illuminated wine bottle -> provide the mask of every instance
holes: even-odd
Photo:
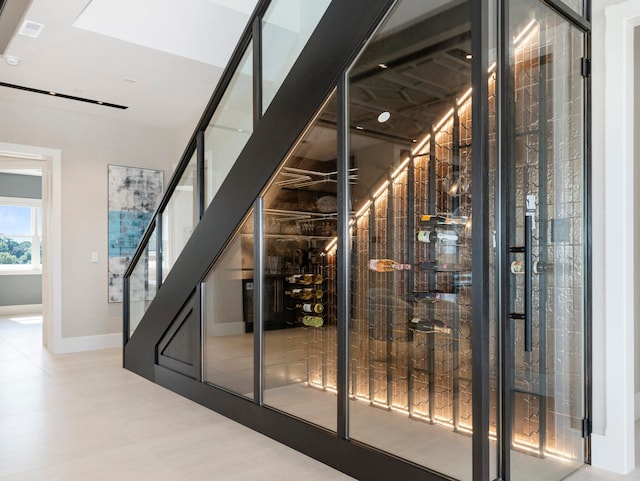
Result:
[[[419,242],[432,243],[441,242],[446,243],[450,243],[457,242],[459,238],[457,234],[453,231],[422,230],[417,232],[417,239]]]
[[[323,278],[322,274],[314,274],[313,277],[313,284],[322,284],[323,280]]]
[[[323,312],[324,308],[322,304],[318,303],[306,303],[302,304],[298,304],[296,307],[300,308],[303,312],[319,314]]]
[[[287,282],[292,283],[304,285],[308,285],[312,284],[314,280],[314,276],[311,274],[296,274],[298,275],[293,275],[287,278]]]
[[[293,298],[305,300],[311,300],[314,295],[313,289],[307,288],[297,288],[286,291],[285,290],[285,294]]]
[[[323,324],[323,318],[319,316],[315,316],[307,315],[302,317],[302,321],[303,325],[310,327],[321,327]]]
[[[396,270],[410,270],[411,266],[408,264],[402,264],[392,260],[388,259],[371,259],[369,262],[369,269],[373,271],[380,272],[392,272]]]

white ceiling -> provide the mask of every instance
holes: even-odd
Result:
[[[17,56],[22,60],[18,67],[9,66],[4,60],[0,61],[0,81],[32,88],[128,106],[126,110],[118,109],[0,87],[0,102],[5,99],[36,105],[91,114],[168,129],[180,127],[200,117],[258,0],[33,0],[24,19],[46,25],[37,39],[16,34],[5,52],[5,56]]]

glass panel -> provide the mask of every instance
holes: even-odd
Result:
[[[562,0],[566,5],[579,14],[583,16],[584,16],[584,0]]]
[[[273,0],[263,18],[262,25],[262,90],[263,102],[262,111],[265,112],[312,33],[329,4],[331,0],[315,0],[311,2],[304,0]]]
[[[356,175],[352,182],[352,304],[350,369],[351,377],[350,436],[355,439],[458,479],[472,479],[471,318],[471,42],[469,3],[456,1],[440,3],[400,1],[350,72],[351,152]]]
[[[202,290],[204,323],[204,361],[203,368],[204,380],[249,398],[253,398],[253,274],[254,270],[253,247],[253,214],[249,214],[204,281]]]
[[[550,9],[541,5],[532,8],[531,2],[512,0],[510,57],[513,87],[513,119],[505,119],[513,134],[511,174],[512,187],[508,211],[511,220],[510,245],[525,246],[525,237],[531,237],[533,270],[527,273],[518,268],[527,261],[522,253],[511,255],[511,312],[524,313],[528,295],[524,287],[528,275],[531,279],[532,349],[526,353],[524,346],[524,320],[510,321],[513,351],[512,366],[507,383],[511,387],[512,411],[511,467],[514,479],[526,474],[528,480],[551,480],[562,479],[583,463],[584,453],[581,422],[584,416],[584,246],[583,242],[584,80],[581,74],[581,59],[583,55],[583,35]],[[524,221],[530,218],[532,227],[529,235]]]
[[[335,245],[336,225],[336,179],[337,137],[335,127],[335,99],[332,98],[281,168],[265,193],[265,248],[266,252],[264,360],[264,403],[331,430],[336,430],[337,413],[335,392],[336,388],[337,340],[336,335],[335,256],[324,255],[330,243]]]
[[[253,116],[252,43],[250,43],[219,104],[209,123],[205,133],[205,205],[208,206],[231,169],[251,135],[253,131]]]
[[[190,237],[198,221],[197,163],[197,155],[194,153],[179,181],[169,201],[162,214],[162,240],[163,244],[162,260],[163,264],[162,275],[164,281]]]
[[[156,229],[154,228],[148,242],[141,255],[129,279],[129,337],[131,337],[139,324],[147,309],[155,297],[157,290],[157,274],[156,265],[157,243]]]

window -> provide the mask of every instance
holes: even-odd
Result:
[[[41,271],[42,263],[41,255],[42,247],[42,215],[41,200],[35,199],[0,197],[0,273],[27,271]]]

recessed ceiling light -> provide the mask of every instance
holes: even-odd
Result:
[[[365,129],[361,126],[356,126],[356,129],[359,130],[363,130]]]
[[[125,78],[124,81],[126,82],[133,83],[137,83],[137,80],[132,78]]]
[[[57,95],[56,92],[50,91],[49,94],[53,96]]]
[[[386,69],[389,67],[384,63],[379,63],[378,66],[382,69]]]
[[[468,60],[471,60],[472,58],[472,54],[466,54],[465,58]]]
[[[377,120],[379,123],[383,123],[387,122],[390,118],[391,116],[390,112],[386,111],[384,111],[378,115]]]
[[[8,55],[9,56],[5,56],[5,60],[8,65],[13,66],[19,66],[21,62],[21,60],[20,58],[16,56]]]

